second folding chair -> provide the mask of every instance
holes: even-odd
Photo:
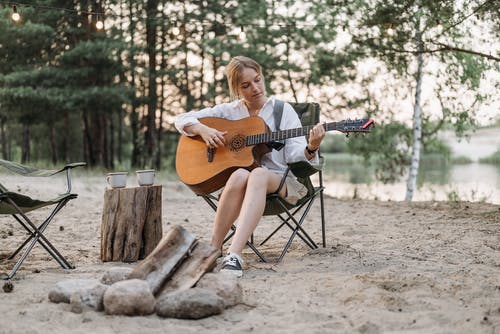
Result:
[[[47,238],[44,234],[45,230],[58,212],[71,200],[77,198],[77,194],[71,193],[71,181],[70,170],[73,168],[86,165],[82,162],[69,164],[58,170],[46,170],[33,168],[13,162],[4,160],[0,160],[0,166],[4,167],[14,172],[23,176],[40,177],[49,177],[64,171],[66,172],[66,176],[67,188],[66,192],[50,200],[38,200],[17,192],[8,191],[5,187],[0,184],[0,215],[9,215],[13,217],[28,234],[28,236],[19,246],[16,250],[11,253],[7,260],[13,260],[22,250],[23,252],[18,260],[14,265],[10,273],[2,279],[8,280],[12,279],[26,258],[37,243],[41,245],[60,265],[63,269],[70,269],[74,268]],[[46,218],[41,219],[42,223],[37,224],[26,214],[46,206],[54,206]]]

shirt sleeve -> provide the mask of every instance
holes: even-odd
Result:
[[[317,154],[309,161],[305,155],[305,148],[307,145],[307,140],[305,136],[296,137],[287,139],[284,147],[286,163],[290,163],[300,161],[308,161],[312,164],[319,164],[319,159]],[[290,129],[299,128],[303,127],[297,114],[291,105],[286,102],[283,109],[283,115],[281,123],[281,129]]]
[[[178,115],[175,120],[175,126],[178,131],[182,134],[188,136],[193,136],[193,134],[187,132],[183,129],[188,126],[201,123],[198,119],[206,117],[224,117],[224,105],[217,105],[213,107],[209,107],[196,111],[191,111]]]

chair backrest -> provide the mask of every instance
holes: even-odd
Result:
[[[316,125],[320,120],[320,116],[321,110],[319,104],[314,102],[308,103],[294,103],[288,102],[295,110],[299,116],[300,119],[303,126]]]
[[[285,202],[283,204],[289,209],[301,204],[309,196],[316,190],[309,176],[319,170],[316,169],[305,162],[296,162],[290,166],[293,172],[297,177],[298,181],[304,184],[308,190],[308,195],[293,205]],[[315,125],[319,122],[321,110],[319,103],[298,103],[288,102],[296,111],[303,126]],[[267,201],[263,216],[274,215],[284,212],[283,208],[272,201]],[[320,156],[320,161],[323,159]]]

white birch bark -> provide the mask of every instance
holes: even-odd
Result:
[[[417,78],[413,119],[413,143],[411,159],[407,184],[407,189],[405,199],[407,201],[411,201],[415,190],[419,166],[422,135],[421,112],[421,91],[423,71],[423,47],[420,17],[419,16],[417,24],[417,32],[416,36],[417,42],[417,48],[419,52],[417,56]]]

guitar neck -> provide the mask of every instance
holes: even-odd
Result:
[[[254,145],[276,141],[281,141],[290,138],[298,137],[307,135],[314,126],[310,125],[299,128],[290,129],[264,133],[252,135],[247,136],[246,141],[246,146]],[[331,131],[339,129],[338,122],[331,122],[323,124],[325,131]]]

